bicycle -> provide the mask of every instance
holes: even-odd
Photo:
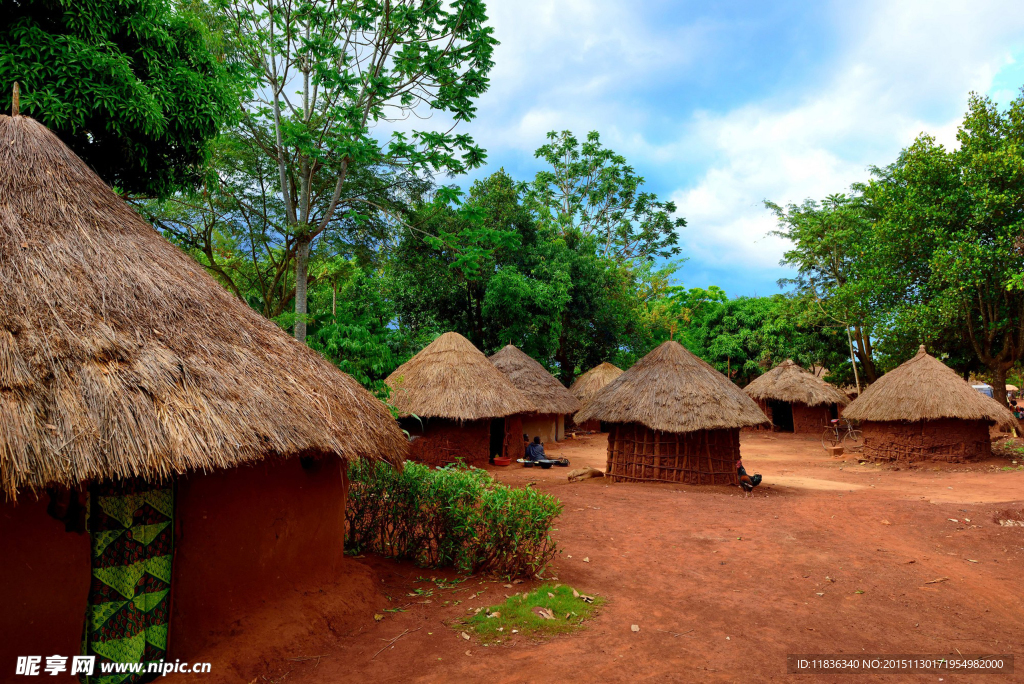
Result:
[[[858,429],[848,420],[844,418],[831,420],[829,425],[825,426],[822,438],[822,445],[826,450],[841,444],[846,451],[853,452],[861,452],[865,443],[862,431]]]

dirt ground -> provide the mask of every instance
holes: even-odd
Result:
[[[995,521],[997,511],[1024,509],[1024,453],[1015,466],[1010,455],[971,465],[935,465],[898,469],[827,457],[816,438],[751,432],[742,434],[741,449],[747,471],[765,476],[754,497],[744,498],[735,487],[614,484],[600,478],[569,484],[565,469],[490,468],[498,480],[514,486],[535,486],[565,503],[555,536],[563,552],[544,576],[608,599],[600,614],[580,633],[534,642],[523,639],[485,647],[475,639],[465,640],[455,622],[473,608],[497,604],[507,595],[538,584],[535,580],[510,589],[501,582],[477,576],[447,591],[417,578],[456,576],[377,558],[357,559],[360,600],[344,604],[363,606],[340,625],[310,614],[345,590],[345,582],[303,602],[303,611],[263,619],[257,607],[247,623],[269,625],[289,639],[271,653],[253,651],[244,627],[205,654],[215,670],[200,681],[289,682],[523,682],[552,681],[623,682],[846,681],[967,681],[980,675],[786,675],[786,654],[1016,654],[1019,661],[1015,675],[985,675],[983,681],[1024,681],[1024,591],[1024,527],[1001,527]],[[569,458],[573,466],[604,467],[605,436],[593,435],[549,446],[548,453]],[[433,594],[411,596],[418,588]]]

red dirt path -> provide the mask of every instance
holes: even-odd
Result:
[[[1005,472],[1009,459],[993,459],[983,464],[926,466],[900,470],[829,459],[814,438],[743,433],[742,452],[747,470],[765,475],[754,497],[744,499],[734,487],[614,484],[598,478],[570,485],[564,469],[491,468],[499,480],[518,487],[530,482],[563,500],[565,509],[555,534],[563,552],[547,575],[609,602],[581,633],[536,642],[524,640],[486,647],[447,626],[471,608],[492,605],[536,582],[509,589],[487,578],[473,577],[453,591],[441,591],[417,577],[455,577],[377,558],[358,559],[358,600],[343,596],[345,581],[304,602],[305,608],[286,615],[268,606],[268,621],[257,608],[244,626],[203,655],[215,671],[194,681],[295,682],[373,682],[748,681],[841,681],[851,676],[786,675],[786,653],[902,654],[1015,653],[1019,659],[1016,675],[989,675],[984,681],[1024,681],[1024,602],[1021,585],[1024,551],[1024,527],[1001,527],[992,520],[996,510],[1024,508],[1024,471]],[[569,457],[574,465],[604,466],[603,434],[553,445],[547,452]],[[858,681],[939,681],[936,675],[857,675]],[[342,621],[327,619],[316,608],[342,603],[349,612]],[[435,589],[430,600],[406,596],[416,588]],[[978,676],[953,674],[942,678],[953,683]],[[272,651],[260,650],[259,643],[276,643]],[[406,612],[383,611],[405,605]]]

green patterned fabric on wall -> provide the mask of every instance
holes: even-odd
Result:
[[[89,491],[88,526],[91,535],[92,575],[84,636],[84,654],[97,656],[94,675],[83,679],[86,684],[136,684],[154,678],[146,673],[123,673],[101,676],[101,662],[146,663],[166,659],[172,560],[174,502],[173,485],[158,487],[139,479],[95,485]]]

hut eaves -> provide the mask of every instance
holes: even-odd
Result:
[[[536,412],[542,414],[573,414],[582,408],[581,403],[553,376],[537,361],[510,343],[489,359],[532,404]]]
[[[844,392],[812,374],[791,360],[787,360],[748,384],[744,391],[755,400],[772,400],[805,404],[809,406],[839,405],[846,406],[851,400]]]
[[[271,456],[326,455],[402,462],[408,446],[385,405],[310,349],[292,339],[214,281],[195,261],[165,240],[44,126],[25,116],[0,116],[0,488],[13,499],[21,488],[36,490],[52,485],[77,486],[85,481],[139,476],[157,480],[188,471],[229,467]]]

